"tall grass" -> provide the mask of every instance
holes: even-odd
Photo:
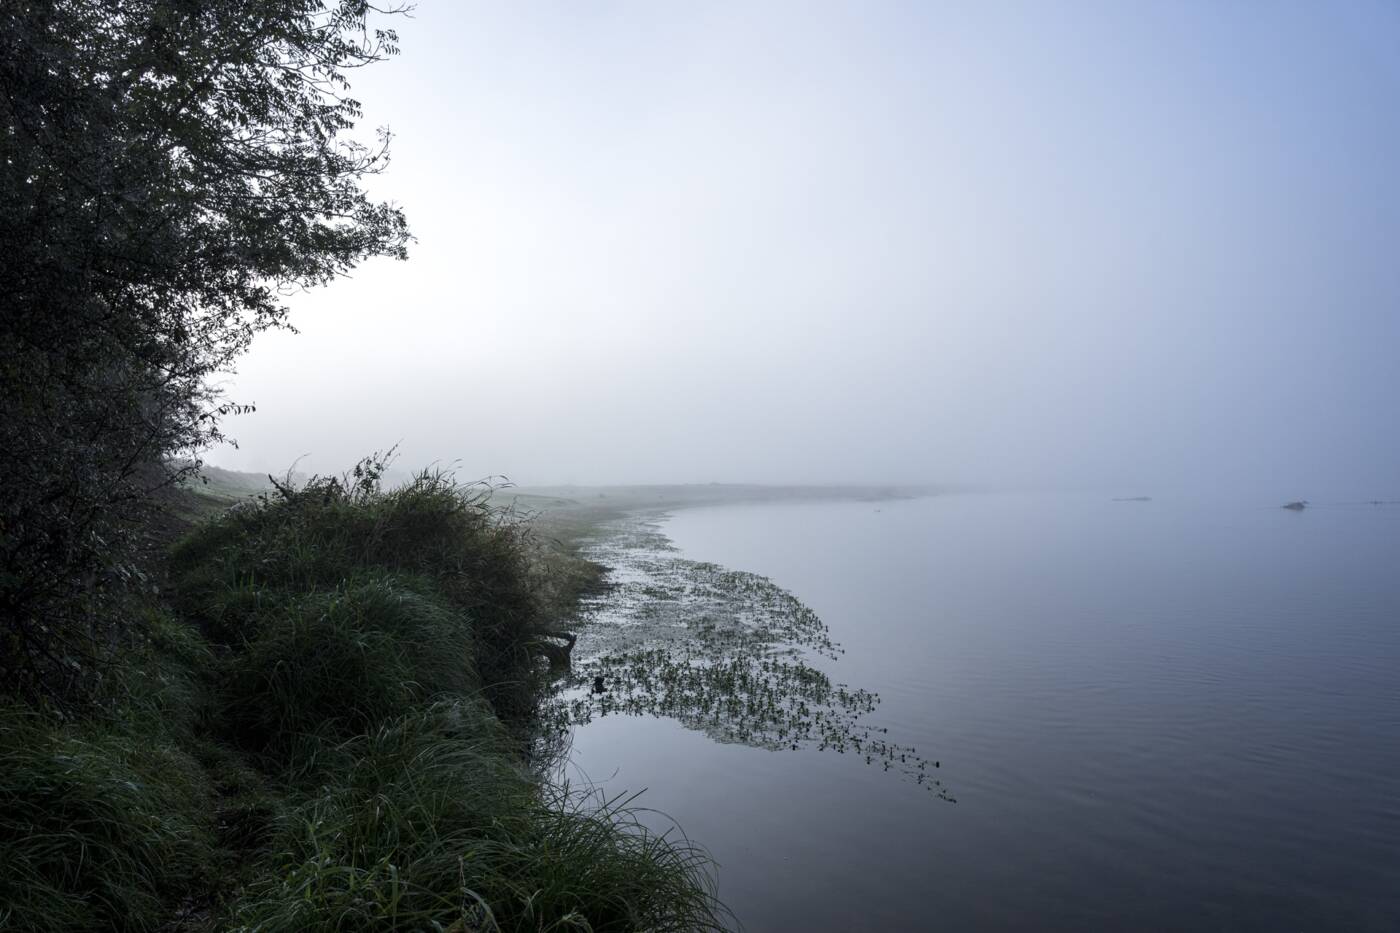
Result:
[[[471,704],[442,703],[411,713],[336,748],[329,757],[340,760],[338,781],[292,814],[268,861],[277,868],[249,888],[234,910],[235,929],[252,931],[450,929],[479,930],[670,930],[719,928],[720,912],[706,882],[705,861],[696,849],[651,834],[619,804],[588,809],[585,799],[557,792],[544,792],[503,756],[481,721],[483,708]]]
[[[256,637],[255,622],[265,618],[264,609],[293,595],[338,589],[364,572],[395,573],[426,582],[471,631],[476,670],[487,696],[502,716],[527,713],[533,703],[531,642],[545,623],[529,558],[528,528],[512,515],[489,507],[490,487],[460,484],[443,471],[424,471],[402,487],[383,491],[377,482],[384,462],[370,459],[345,478],[314,478],[298,489],[280,485],[257,506],[230,513],[220,521],[207,524],[175,548],[172,561],[182,611],[200,623],[212,639],[228,644]]]
[[[362,733],[409,707],[442,695],[468,695],[481,689],[475,674],[470,629],[463,619],[413,578],[381,574],[352,579],[332,591],[315,591],[280,601],[260,619],[255,632],[227,659],[220,696],[219,722],[240,745],[253,753],[283,759],[307,736],[337,739]]]
[[[528,644],[560,611],[569,581],[542,595],[523,525],[490,509],[480,488],[459,486],[441,473],[424,473],[399,490],[380,490],[375,460],[345,478],[312,480],[206,523],[177,547],[171,559],[171,613],[151,606],[147,640],[129,649],[101,686],[103,703],[86,722],[64,721],[15,706],[0,706],[0,930],[490,931],[716,929],[723,919],[701,852],[685,841],[649,833],[622,801],[594,801],[542,783],[522,762],[520,737],[503,721],[529,709],[539,673]]]
[[[172,908],[211,886],[213,835],[209,795],[204,775],[191,755],[157,738],[94,725],[56,727],[29,710],[8,706],[0,711],[0,929],[22,931],[150,930],[168,918]]]

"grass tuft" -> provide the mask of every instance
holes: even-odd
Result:
[[[352,581],[331,592],[314,592],[289,600],[261,618],[255,636],[229,658],[219,700],[218,719],[243,748],[285,762],[289,753],[307,738],[338,739],[362,733],[409,707],[444,694],[462,696],[480,689],[472,667],[472,643],[467,623],[438,599],[419,590],[406,578],[383,574]]]
[[[207,886],[213,859],[209,802],[202,771],[189,755],[170,745],[117,731],[54,724],[29,711],[7,705],[0,714],[0,866],[0,928],[19,931],[140,930],[155,928],[175,905]]]
[[[348,763],[341,780],[291,814],[269,860],[274,865],[234,908],[234,929],[253,931],[445,929],[523,931],[566,929],[617,930],[719,929],[721,913],[705,880],[703,855],[693,848],[649,833],[618,801],[588,809],[584,798],[556,790],[545,794],[502,754],[482,719],[487,713],[479,704],[443,703],[409,714],[335,750]]]
[[[201,527],[175,548],[172,559],[180,610],[200,624],[212,640],[229,645],[256,638],[256,624],[289,595],[338,590],[363,573],[390,572],[431,582],[433,592],[470,624],[476,668],[487,696],[502,715],[526,714],[534,703],[531,643],[546,622],[532,566],[528,527],[510,513],[489,507],[490,486],[460,484],[441,471],[424,471],[402,487],[382,491],[376,481],[383,462],[370,460],[346,478],[314,478],[298,490],[280,485],[275,492]]]

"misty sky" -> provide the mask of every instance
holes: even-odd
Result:
[[[247,469],[339,470],[363,453],[401,441],[401,466],[460,461],[462,475],[505,474],[517,482],[875,481],[1085,485],[1133,494],[1192,487],[1267,489],[1280,495],[1400,498],[1400,449],[1392,410],[1400,389],[1400,10],[1394,3],[576,3],[474,3],[422,0],[412,19],[398,21],[403,55],[356,76],[366,132],[387,123],[396,135],[393,165],[372,190],[404,205],[417,240],[408,262],[371,261],[349,279],[292,301],[299,335],[265,334],[228,383],[230,396],[259,410],[227,423],[242,449],[214,451],[212,462]]]

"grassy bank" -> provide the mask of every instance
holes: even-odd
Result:
[[[147,633],[106,672],[97,708],[78,716],[0,705],[0,930],[667,930],[716,928],[720,917],[700,854],[683,841],[650,834],[622,808],[552,788],[530,766],[531,718],[543,671],[535,641],[564,617],[578,593],[597,583],[597,568],[558,549],[542,551],[518,517],[489,506],[482,491],[429,472],[392,491],[379,488],[379,465],[370,462],[346,477],[280,488],[200,523],[169,551],[160,599],[142,605]]]

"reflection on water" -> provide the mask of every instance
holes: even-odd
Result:
[[[781,751],[808,748],[857,757],[870,766],[905,777],[945,801],[954,799],[933,773],[941,764],[889,738],[888,729],[866,721],[880,702],[877,694],[836,682],[812,664],[819,659],[834,662],[842,652],[816,614],[768,578],[680,557],[653,519],[636,517],[617,522],[587,556],[610,567],[613,589],[588,608],[570,673],[561,680],[555,714],[562,727],[578,726],[612,714],[667,717],[720,741]]]
[[[561,702],[582,700],[566,770],[609,794],[643,791],[661,832],[673,821],[713,853],[719,894],[750,931],[1025,930],[1394,931],[1400,929],[1400,512],[1376,507],[1280,509],[1273,499],[1257,505],[1158,495],[1129,509],[1105,495],[950,495],[874,506],[869,503],[772,504],[678,511],[660,527],[636,526],[600,557],[619,568],[619,586],[598,608],[579,641],[580,668]],[[945,764],[923,770],[951,783],[958,806],[936,806],[937,796],[874,754],[868,768],[865,739],[895,740]],[[823,750],[826,723],[848,715],[857,730],[868,723],[890,728]],[[805,679],[771,665],[796,662],[827,676],[809,698]],[[776,737],[801,728],[774,707],[814,724],[796,751]],[[866,713],[841,682],[881,697]],[[603,659],[654,650],[636,669]],[[820,616],[820,626],[794,608],[789,593]],[[846,650],[821,651],[815,639],[838,639]],[[594,676],[604,676],[607,694],[590,695]],[[774,585],[717,566],[750,569]]]

